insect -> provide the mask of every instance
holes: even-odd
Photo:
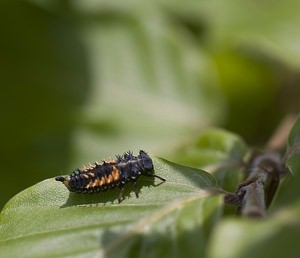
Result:
[[[138,156],[134,156],[132,151],[125,152],[123,156],[119,155],[116,156],[116,160],[103,161],[101,164],[97,162],[81,169],[77,169],[69,176],[58,176],[54,179],[63,183],[67,187],[70,192],[83,193],[95,193],[102,192],[117,187],[121,188],[118,199],[119,203],[124,199],[123,195],[125,186],[128,182],[133,182],[136,196],[138,199],[137,179],[142,175],[148,177],[154,177],[158,178],[162,181],[166,181],[166,179],[154,174],[154,169],[152,160],[146,152],[140,149]]]

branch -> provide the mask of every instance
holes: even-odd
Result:
[[[238,208],[238,213],[246,217],[257,218],[261,218],[265,217],[267,208],[271,202],[276,192],[283,169],[281,160],[281,156],[276,152],[271,151],[267,151],[258,155],[254,157],[250,163],[250,165],[247,169],[248,176],[246,180],[239,184],[235,193],[231,194],[227,194],[225,197],[225,203],[237,206]]]

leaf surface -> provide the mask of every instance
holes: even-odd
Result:
[[[181,166],[155,157],[154,162],[156,174],[166,178],[166,182],[162,183],[158,179],[152,180],[141,177],[138,182],[141,191],[139,199],[135,197],[131,183],[126,189],[124,201],[119,204],[116,200],[120,189],[116,189],[103,193],[90,195],[70,194],[63,184],[52,179],[45,180],[25,190],[14,197],[4,208],[0,216],[0,257],[96,257],[107,255],[113,257],[121,254],[125,257],[142,257],[147,254],[151,258],[163,253],[168,257],[173,257],[174,253],[179,252],[179,257],[186,253],[193,255],[199,255],[204,253],[206,242],[213,224],[218,220],[222,212],[221,197],[212,195],[209,190],[217,187],[215,179],[208,173],[201,170]],[[153,244],[155,249],[148,250]]]

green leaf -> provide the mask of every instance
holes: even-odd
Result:
[[[140,197],[136,198],[133,192],[133,187],[130,183],[125,193],[125,200],[119,204],[116,200],[120,189],[115,189],[104,193],[89,195],[82,195],[68,192],[64,185],[52,179],[45,180],[23,191],[13,198],[4,208],[0,216],[0,257],[91,257],[102,255],[130,257],[156,257],[161,254],[165,254],[165,257],[174,257],[175,252],[182,256],[186,254],[193,256],[199,256],[204,254],[206,243],[212,227],[220,219],[222,208],[221,196],[212,196],[209,190],[217,187],[215,179],[209,174],[201,170],[181,166],[161,159],[154,158],[155,174],[166,178],[166,182],[141,177],[138,182],[141,190]],[[150,250],[149,248],[152,244],[156,247]],[[176,244],[180,242],[180,247]]]
[[[199,136],[195,139],[193,143],[189,143],[184,146],[180,147],[176,152],[171,154],[170,157],[177,162],[183,164],[196,167],[201,167],[201,168],[213,166],[225,162],[237,162],[241,161],[248,150],[247,146],[242,138],[235,134],[229,132],[225,130],[215,128],[212,128],[202,131]]]
[[[282,184],[281,188],[276,200],[276,206],[287,205],[294,202],[298,202],[300,199],[299,195],[300,175],[300,118],[299,116],[293,127],[289,135],[288,144],[286,155],[286,166],[290,172],[284,180]]]
[[[288,147],[291,148],[292,148],[296,147],[300,145],[300,116],[298,116],[298,118],[295,123],[289,135],[288,143]]]
[[[298,205],[289,210],[281,211],[268,219],[259,221],[255,220],[237,219],[228,219],[221,222],[216,228],[211,236],[211,240],[208,250],[208,258],[250,258],[254,257],[259,258],[273,257],[271,258],[292,257],[298,257],[300,252],[299,239],[300,226],[299,222],[300,210],[299,202]]]
[[[203,169],[210,172],[216,177],[219,186],[220,186],[228,191],[234,191],[242,176],[241,169],[242,160],[249,150],[242,138],[237,135],[221,129],[211,128],[204,131],[195,139],[194,143],[190,143],[180,148],[174,153],[169,156],[170,159],[178,163]]]

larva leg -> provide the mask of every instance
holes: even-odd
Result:
[[[124,195],[123,197],[124,192],[124,188],[125,189],[123,185],[122,187],[119,194],[118,201],[119,203],[123,201],[124,199]]]
[[[154,177],[155,179],[155,177],[159,179],[163,182],[167,181],[166,180],[166,179],[159,176],[155,174],[147,174],[144,176],[149,177]]]
[[[137,181],[133,181],[135,194],[137,199],[138,197],[139,199],[139,191],[137,187]]]
[[[160,180],[164,182],[165,180],[166,182],[166,179],[154,174],[153,177],[159,178]]]

